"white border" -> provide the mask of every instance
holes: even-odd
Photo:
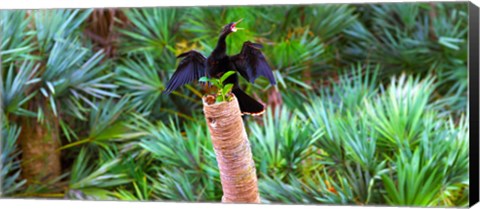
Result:
[[[256,5],[289,4],[307,4],[330,3],[366,3],[389,2],[419,2],[421,1],[409,0],[339,0],[333,1],[329,0],[325,1],[315,0],[299,0],[295,1],[289,0],[244,0],[240,1],[236,0],[225,0],[221,1],[217,0],[204,0],[200,1],[182,0],[169,1],[147,0],[84,0],[80,1],[50,0],[38,0],[34,1],[30,0],[0,0],[0,9],[12,9],[53,8],[90,8],[119,7],[141,7],[164,6],[202,6],[225,5]],[[445,0],[441,2],[455,2],[455,0]],[[473,0],[478,2],[479,0]]]
[[[325,1],[313,0],[299,0],[295,1],[289,0],[241,0],[243,1],[225,0],[221,1],[217,0],[204,0],[200,1],[184,0],[167,1],[149,0],[82,0],[78,1],[58,0],[0,0],[0,9],[34,9],[57,8],[94,8],[117,7],[141,7],[164,6],[202,6],[225,5],[261,5],[284,4],[307,4],[330,3],[366,3],[389,2],[420,2],[413,0],[339,0],[333,1],[329,0]],[[108,208],[123,209],[142,208],[140,209],[155,208],[190,208],[201,209],[205,208],[220,209],[237,209],[248,207],[249,209],[264,208],[273,208],[290,209],[299,207],[302,208],[361,208],[357,206],[336,206],[314,205],[294,205],[264,204],[230,204],[208,203],[183,203],[161,202],[137,202],[115,201],[84,201],[62,200],[47,200],[15,199],[0,199],[0,209],[21,209],[25,208],[32,209],[40,209],[44,208],[53,209],[89,209],[100,208],[104,209]],[[364,206],[363,208],[369,209],[380,208],[402,208],[400,207],[392,207]],[[473,3],[480,7],[480,0],[472,0]],[[480,204],[476,204],[474,208],[480,209]],[[456,2],[451,0],[444,0],[441,2]]]

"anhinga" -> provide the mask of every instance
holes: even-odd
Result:
[[[276,84],[272,71],[260,50],[262,45],[248,41],[244,43],[239,54],[232,56],[226,55],[226,37],[231,33],[237,31],[236,25],[242,20],[228,24],[224,27],[219,37],[217,45],[208,58],[204,57],[201,53],[193,50],[181,54],[176,58],[183,58],[180,63],[169,82],[164,92],[168,93],[185,84],[195,81],[204,76],[219,78],[225,73],[232,70],[239,72],[245,79],[252,83],[260,76],[266,77],[272,85]],[[254,99],[249,96],[239,88],[237,74],[233,74],[223,83],[234,83],[232,90],[239,103],[242,114],[258,115],[264,113],[264,106]]]

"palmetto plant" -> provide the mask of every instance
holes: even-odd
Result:
[[[358,20],[345,32],[349,40],[349,47],[344,51],[351,57],[360,57],[375,63],[383,63],[388,70],[382,72],[388,76],[402,70],[409,72],[428,72],[435,73],[440,82],[446,82],[451,79],[449,69],[460,69],[465,73],[467,43],[465,34],[467,21],[465,5],[461,4],[451,4],[447,5],[437,4],[403,4],[398,4],[369,5],[361,11],[361,16],[369,21]]]
[[[463,122],[452,127],[451,119],[440,114],[436,111],[428,110],[433,103],[429,102],[429,92],[436,88],[431,82],[431,78],[420,80],[404,76],[399,79],[393,79],[391,85],[385,89],[385,93],[363,98],[362,104],[345,109],[337,103],[345,100],[321,99],[315,99],[306,109],[307,113],[312,119],[312,126],[323,129],[324,133],[314,144],[318,151],[318,168],[323,168],[325,173],[319,173],[322,180],[332,179],[336,186],[331,182],[329,187],[332,192],[320,192],[318,198],[310,192],[319,190],[306,182],[311,182],[309,175],[303,176],[296,176],[296,181],[278,179],[280,175],[276,174],[277,180],[267,179],[260,184],[262,191],[270,193],[266,196],[269,201],[306,202],[328,202],[333,199],[324,197],[333,192],[333,195],[345,194],[340,197],[349,197],[344,201],[336,200],[337,203],[358,203],[362,204],[381,203],[400,205],[421,205],[452,204],[456,199],[448,199],[448,188],[460,192],[465,192],[465,182],[449,183],[445,174],[457,169],[465,169],[468,156],[463,154],[465,147],[454,151],[447,147],[457,146],[465,142],[467,133]],[[407,109],[418,113],[422,117],[404,116]],[[385,108],[369,107],[374,100]],[[404,124],[405,128],[396,128],[392,124],[399,125]],[[458,167],[451,168],[453,161],[458,162]],[[388,117],[381,117],[377,114],[384,114],[388,111]],[[349,89],[349,85],[345,82],[343,88]],[[386,195],[379,195],[382,190],[386,191]],[[313,195],[313,199],[303,197]],[[339,187],[338,184],[347,184]],[[344,95],[345,99],[350,95]],[[444,164],[449,161],[449,165]],[[389,121],[398,121],[394,123]]]
[[[393,179],[387,175],[382,176],[387,193],[386,198],[389,203],[401,205],[416,205],[455,204],[465,204],[465,199],[460,199],[452,198],[452,194],[469,192],[465,188],[469,184],[456,178],[452,179],[451,173],[461,174],[458,171],[463,170],[462,178],[467,178],[468,172],[465,172],[468,166],[467,146],[459,147],[468,141],[466,137],[465,121],[463,118],[461,123],[454,132],[450,122],[443,124],[435,123],[436,132],[434,140],[429,139],[424,135],[418,148],[404,152],[398,154],[396,165],[397,179],[398,185],[394,185]],[[449,150],[454,147],[456,150]]]
[[[93,54],[87,49],[80,46],[76,40],[65,40],[56,42],[53,47],[45,67],[45,71],[41,75],[41,79],[46,85],[39,88],[42,95],[49,98],[54,113],[57,114],[55,97],[65,97],[64,102],[72,108],[71,112],[77,117],[81,117],[81,111],[78,105],[84,103],[93,108],[96,108],[91,98],[104,99],[107,97],[119,97],[110,91],[118,86],[106,82],[113,74],[104,72],[107,66],[105,63],[100,63],[103,56],[102,51],[97,52]]]
[[[136,110],[143,113],[150,113],[150,117],[157,118],[165,118],[165,116],[177,115],[187,119],[192,119],[186,114],[196,113],[194,108],[189,109],[184,107],[193,107],[200,106],[201,103],[195,99],[201,97],[201,93],[188,84],[187,88],[192,91],[186,92],[172,91],[173,96],[171,98],[162,96],[161,92],[165,89],[169,73],[156,62],[151,54],[145,53],[144,55],[133,58],[119,60],[121,64],[116,66],[116,84],[120,85],[119,92],[122,94],[131,96],[131,101]]]
[[[273,112],[269,110],[263,118],[264,124],[252,123],[249,128],[251,132],[250,139],[252,142],[252,150],[255,161],[259,166],[258,168],[259,172],[266,175],[273,176],[280,179],[287,178],[289,174],[300,174],[316,168],[310,168],[302,163],[310,158],[315,154],[316,149],[311,146],[322,136],[323,132],[322,128],[314,130],[310,123],[301,123],[307,119],[303,116],[298,115],[296,111],[290,111],[288,108],[284,107]]]
[[[184,107],[199,106],[202,104],[194,99],[201,97],[201,93],[197,90],[189,85],[186,86],[189,91],[173,92],[170,98],[161,96],[161,92],[165,87],[168,78],[173,74],[176,61],[176,55],[181,54],[176,45],[181,33],[180,27],[183,23],[185,10],[170,8],[150,8],[148,9],[129,9],[123,11],[126,17],[130,22],[126,28],[117,30],[120,35],[120,41],[118,45],[121,57],[119,63],[122,64],[116,66],[118,84],[121,86],[120,91],[124,94],[131,95],[137,110],[141,112],[149,112],[151,117],[159,119],[173,115],[177,115],[181,116],[185,119],[192,119],[188,116],[193,109]]]
[[[22,115],[27,116],[29,115],[34,116],[35,114],[27,110],[23,107],[25,103],[35,95],[34,93],[24,96],[26,95],[19,94],[19,92],[25,92],[33,82],[38,81],[38,78],[35,78],[36,72],[38,71],[39,65],[31,61],[24,61],[20,67],[19,67],[15,76],[15,65],[12,63],[6,71],[6,75],[5,79],[0,87],[2,91],[2,95],[3,109],[7,117],[10,114]]]
[[[156,64],[151,55],[145,54],[145,60],[139,59],[126,59],[121,61],[122,64],[118,65],[117,70],[118,78],[118,83],[121,87],[125,87],[125,91],[132,96],[132,101],[137,107],[138,111],[144,112],[145,111],[151,111],[152,108],[157,107],[161,97],[161,90],[165,87],[164,83],[160,77],[158,71],[158,64]]]
[[[21,154],[16,147],[17,140],[19,136],[21,129],[17,126],[9,126],[7,122],[3,122],[2,126],[2,139],[1,143],[0,166],[0,197],[5,197],[20,191],[21,187],[27,182],[24,180],[20,180],[19,177],[21,172],[20,168],[20,164],[19,155]]]
[[[34,42],[29,42],[30,51],[35,55],[18,64],[12,60],[8,62],[2,62],[2,66],[9,67],[5,75],[2,71],[2,76],[7,76],[2,89],[2,96],[5,115],[21,125],[22,129],[19,139],[23,151],[22,153],[23,159],[30,159],[30,163],[26,160],[22,164],[24,171],[23,176],[29,180],[28,184],[34,184],[39,175],[47,176],[49,180],[56,178],[61,172],[58,148],[60,143],[60,127],[64,130],[70,129],[63,119],[69,115],[83,120],[85,113],[89,108],[96,108],[93,102],[94,98],[101,99],[118,96],[112,92],[116,85],[105,82],[113,74],[103,73],[107,66],[106,63],[100,63],[103,55],[101,51],[95,53],[83,46],[78,38],[80,34],[78,29],[80,25],[89,14],[89,11],[71,10],[45,10],[41,11],[29,11],[29,18],[18,18],[5,26],[16,25],[26,31],[33,30],[25,34],[33,34],[36,38]],[[47,167],[51,168],[46,170],[42,163],[45,156],[49,159]],[[10,57],[20,57],[17,59],[26,59],[21,56],[14,56],[10,53]],[[24,14],[12,12],[11,16]],[[34,29],[24,26],[30,24]],[[22,54],[24,50],[14,52]],[[47,150],[41,150],[44,145]],[[25,31],[17,31],[21,34]]]
[[[375,103],[365,102],[365,106],[370,119],[377,125],[373,126],[380,134],[379,141],[379,145],[384,146],[392,146],[391,149],[398,149],[398,147],[412,147],[418,144],[419,136],[424,126],[422,119],[428,119],[428,103],[434,88],[432,79],[428,78],[420,83],[418,77],[415,81],[412,77],[407,78],[402,75],[398,80],[394,79],[388,89],[384,94],[385,96],[378,98]]]
[[[154,181],[159,187],[153,191],[159,196],[163,198],[179,200],[199,201],[200,200],[208,201],[220,199],[221,195],[220,177],[218,171],[212,145],[205,125],[199,125],[195,123],[186,124],[180,128],[172,120],[169,125],[161,123],[157,125],[147,123],[141,126],[141,129],[149,133],[141,140],[139,145],[147,151],[158,163],[157,173],[158,179]],[[185,131],[178,131],[183,129]]]
[[[117,186],[123,186],[132,183],[133,179],[128,169],[134,168],[134,163],[130,160],[128,156],[121,156],[115,148],[115,146],[110,146],[110,147],[98,150],[99,152],[97,158],[97,164],[92,166],[88,164],[94,154],[86,148],[82,148],[72,168],[72,174],[70,181],[68,195],[70,198],[79,199],[100,199],[105,200],[118,199],[115,192],[111,190]]]
[[[0,54],[2,57],[2,66],[15,60],[22,59],[30,57],[29,53],[33,51],[34,47],[31,41],[34,36],[32,31],[27,28],[29,22],[31,18],[27,16],[25,11],[0,11],[0,33],[1,46]]]
[[[123,10],[126,17],[131,23],[131,27],[127,29],[119,29],[119,32],[124,35],[120,45],[121,52],[130,55],[146,52],[154,54],[156,59],[159,60],[166,69],[173,69],[175,65],[175,41],[179,31],[179,24],[183,15],[184,10],[165,8],[149,8],[145,9],[133,9]]]
[[[400,4],[271,6],[265,7],[151,8],[121,9],[122,17],[112,16],[115,22],[107,31],[114,39],[105,44],[90,40],[96,31],[93,10],[60,10],[0,11],[0,38],[2,130],[0,162],[0,191],[2,196],[64,197],[74,199],[114,200],[221,201],[222,189],[216,160],[205,119],[200,113],[202,109],[202,85],[188,85],[167,96],[161,94],[176,65],[176,56],[191,49],[207,54],[211,52],[221,26],[241,18],[245,29],[227,38],[228,52],[238,52],[244,40],[260,43],[279,84],[272,89],[266,80],[259,79],[252,85],[240,78],[240,86],[268,107],[263,117],[244,117],[246,131],[249,137],[256,165],[262,202],[379,205],[468,206],[469,181],[467,88],[467,8],[465,3],[399,3]],[[34,170],[30,166],[49,171],[40,184],[28,175]],[[47,162],[55,162],[55,170],[33,154],[47,153]],[[117,50],[105,52],[101,48]]]

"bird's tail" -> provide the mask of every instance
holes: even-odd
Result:
[[[242,113],[243,114],[254,115],[254,116],[263,114],[265,110],[264,106],[260,103],[245,93],[245,92],[238,88],[236,88],[232,90],[232,91],[236,97],[239,103],[240,109]]]

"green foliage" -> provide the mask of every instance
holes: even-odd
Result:
[[[420,153],[418,150],[411,156],[401,153],[397,158],[396,168],[397,172],[397,185],[395,185],[394,180],[390,178],[386,175],[382,176],[383,183],[385,184],[386,193],[386,199],[389,204],[398,205],[415,205],[430,206],[440,190],[441,186],[442,176],[438,175],[438,167],[435,167],[433,159],[425,159],[420,157]]]
[[[122,64],[118,65],[117,69],[118,73],[117,80],[118,78],[118,84],[126,89],[124,93],[129,93],[132,97],[132,102],[137,106],[138,111],[151,110],[155,103],[159,103],[161,92],[160,90],[164,88],[164,84],[157,72],[158,67],[151,56],[146,55],[146,62],[139,59],[126,59],[121,61]]]
[[[89,118],[90,125],[89,138],[94,141],[99,141],[107,139],[121,139],[123,135],[127,132],[127,128],[128,120],[126,120],[130,110],[130,108],[128,105],[128,98],[122,98],[121,100],[114,102],[112,99],[103,101],[99,104],[99,109],[95,110],[95,109],[90,112],[90,120]]]
[[[461,123],[453,126],[450,116],[442,116],[439,111],[432,110],[429,96],[435,88],[430,77],[422,80],[402,76],[398,79],[392,78],[391,84],[380,94],[366,94],[373,96],[363,98],[357,106],[348,105],[348,109],[338,105],[350,96],[346,94],[338,100],[330,94],[324,94],[322,99],[316,98],[304,109],[311,118],[313,127],[325,131],[313,144],[319,149],[315,168],[323,168],[327,173],[321,178],[345,185],[336,187],[332,182],[328,188],[335,194],[347,199],[324,198],[323,196],[332,192],[322,192],[317,195],[310,193],[317,190],[314,183],[311,187],[305,185],[311,175],[300,175],[295,177],[303,184],[296,183],[290,179],[279,179],[283,174],[279,173],[274,175],[277,180],[266,180],[260,184],[264,193],[274,193],[264,196],[270,201],[295,202],[302,203],[311,202],[372,204],[370,203],[400,205],[430,206],[439,204],[453,205],[455,200],[450,194],[464,192],[465,182],[449,182],[448,173],[454,170],[467,168],[468,155],[464,154],[468,146],[453,151],[450,147],[456,147],[468,140],[466,136],[467,132],[463,118]],[[358,81],[341,83],[336,89],[348,89],[352,86],[362,89],[362,85],[355,85]],[[458,178],[468,179],[466,169]],[[455,160],[459,160],[456,168],[450,167]],[[372,107],[371,102],[375,102],[379,106]],[[380,193],[384,188],[386,192],[384,196]],[[327,178],[333,171],[336,175]],[[446,187],[456,192],[445,191]],[[378,92],[373,87],[371,92]],[[309,200],[306,196],[315,197]]]
[[[313,155],[316,150],[312,148],[312,144],[323,135],[323,129],[314,130],[308,122],[302,124],[301,121],[306,121],[307,119],[298,115],[295,111],[291,111],[284,106],[282,109],[277,109],[273,114],[270,110],[263,118],[264,124],[253,123],[249,126],[251,133],[249,138],[252,142],[252,152],[254,157],[254,161],[259,165],[259,172],[265,174],[281,179],[285,178],[290,174],[298,174],[305,170],[316,169],[306,167],[301,163]]]
[[[62,10],[58,9],[59,10],[38,10],[32,11],[35,26],[36,36],[38,47],[41,53],[45,55],[49,52],[52,47],[54,47],[56,41],[61,40],[74,35],[77,36],[79,31],[77,30],[90,14],[94,9],[90,9],[82,11],[77,9],[76,10],[66,9]]]
[[[79,189],[93,187],[102,188],[109,187],[117,185],[126,183],[130,181],[125,174],[115,174],[114,172],[115,168],[120,164],[120,160],[111,157],[114,157],[110,155],[108,159],[104,159],[100,158],[99,167],[95,168],[89,167],[82,162],[83,160],[88,159],[85,149],[82,149],[79,154],[77,160],[73,165],[72,174],[70,181],[71,181],[70,186],[69,184],[70,189]]]
[[[342,5],[336,5],[332,4],[328,5],[318,5],[305,8],[314,15],[307,16],[305,21],[311,25],[311,30],[323,40],[329,40],[337,34],[342,32],[346,28],[352,24],[356,19],[355,12],[354,8],[346,4]]]
[[[98,158],[94,166],[88,163],[92,158],[93,153],[86,148],[82,148],[73,164],[71,173],[68,193],[66,195],[71,198],[76,199],[99,200],[110,200],[114,199],[114,194],[106,189],[112,188],[112,187],[129,183],[132,181],[127,174],[129,166],[128,162],[122,162],[121,159],[117,158],[114,150],[110,149],[99,150]]]
[[[467,54],[467,38],[466,34],[467,28],[466,4],[441,4],[433,3],[429,4],[423,3],[416,4],[400,3],[396,4],[366,5],[360,13],[364,20],[358,20],[345,32],[349,40],[349,45],[345,51],[350,57],[364,59],[374,63],[382,63],[386,69],[383,73],[388,76],[403,71],[419,73],[426,72],[435,74],[440,83],[451,82],[448,86],[453,85],[448,75],[452,72],[465,70]],[[450,88],[440,89],[444,92]]]
[[[201,49],[206,53],[211,53],[218,40],[211,37],[217,37],[223,28],[223,26],[229,23],[237,21],[242,18],[244,19],[239,23],[239,27],[247,29],[234,33],[227,38],[226,42],[228,46],[227,49],[227,53],[232,54],[236,54],[240,52],[243,42],[255,38],[256,31],[252,30],[258,24],[255,15],[255,11],[248,7],[225,8],[217,7],[211,7],[207,8],[192,8],[186,11],[189,18],[185,22],[182,28],[187,39],[191,39],[202,47]]]
[[[89,56],[89,50],[80,46],[77,40],[71,40],[67,41],[59,41],[55,42],[44,70],[41,76],[42,85],[39,90],[44,97],[48,98],[55,114],[57,114],[56,99],[65,98],[61,101],[73,108],[70,111],[78,117],[83,118],[80,112],[82,108],[78,105],[82,101],[94,108],[96,107],[92,100],[88,96],[99,99],[104,99],[108,97],[117,97],[119,96],[111,91],[117,87],[116,85],[106,82],[113,74],[102,74],[106,67],[106,63],[99,63],[103,57],[102,50]]]
[[[32,62],[26,62],[25,60],[19,68],[17,73],[15,73],[14,65],[12,63],[6,73],[5,81],[4,81],[0,88],[2,92],[3,110],[7,115],[11,113],[14,114],[28,116],[35,116],[35,114],[21,107],[30,100],[36,93],[31,93],[25,96],[24,94],[27,90],[29,86],[39,81],[39,78],[34,78],[38,70],[39,66]]]
[[[407,77],[403,75],[398,80],[393,78],[387,91],[374,102],[366,101],[365,106],[370,119],[376,125],[372,126],[380,133],[379,142],[379,146],[391,146],[390,149],[398,149],[398,147],[411,147],[418,144],[419,136],[423,129],[424,125],[422,119],[428,119],[428,103],[434,88],[433,83],[433,79],[427,78],[420,83],[419,78],[415,79],[411,77]]]
[[[145,121],[141,128],[148,133],[140,142],[139,146],[146,150],[158,162],[156,167],[157,179],[153,183],[159,187],[154,187],[154,193],[163,198],[174,200],[202,201],[218,200],[221,196],[220,178],[212,145],[205,125],[200,125],[196,123],[185,124],[182,128],[172,122],[168,125],[161,123],[154,125]]]
[[[174,68],[175,52],[175,41],[179,28],[179,21],[182,18],[184,10],[165,8],[149,8],[145,9],[129,9],[123,10],[124,14],[132,24],[128,29],[119,29],[119,32],[123,34],[124,40],[121,41],[121,52],[129,55],[138,53],[149,52],[155,55],[158,60],[169,69]]]
[[[230,94],[233,87],[233,83],[224,84],[226,79],[237,72],[233,71],[229,71],[225,73],[218,79],[216,78],[202,77],[198,80],[201,82],[208,82],[210,83],[217,88],[216,98],[216,102],[227,102],[232,100],[232,95]]]
[[[79,39],[80,34],[80,27],[92,10],[40,10],[31,12],[31,16],[20,21],[18,15],[26,15],[22,12],[1,13],[10,17],[4,22],[5,26],[9,26],[21,35],[23,34],[29,45],[24,46],[22,40],[6,39],[5,46],[16,43],[23,48],[27,47],[28,51],[20,50],[12,51],[9,57],[22,57],[27,60],[20,65],[15,62],[5,65],[2,61],[2,66],[7,66],[6,80],[3,89],[4,104],[6,113],[13,113],[19,115],[37,117],[38,121],[43,121],[46,109],[41,107],[49,107],[57,117],[64,113],[84,119],[84,114],[89,110],[81,103],[85,103],[96,109],[92,98],[103,99],[109,97],[119,97],[113,91],[117,86],[106,81],[114,74],[104,73],[109,64],[108,62],[100,63],[104,57],[102,51],[94,53],[90,48],[84,47]],[[29,101],[37,101],[43,100],[42,105],[35,105],[34,110],[24,108]],[[30,20],[34,26],[34,32],[25,32]],[[2,35],[7,35],[13,32],[5,28]],[[33,33],[36,37],[34,40],[26,37]],[[26,56],[19,55],[28,52],[33,54]]]
[[[239,77],[240,86],[268,106],[264,117],[244,117],[256,165],[262,202],[282,203],[432,206],[468,206],[469,180],[467,46],[467,7],[465,3],[396,3],[360,5],[298,5],[267,7],[141,8],[115,10],[115,26],[109,26],[112,38],[100,44],[84,35],[84,29],[102,20],[91,10],[71,10],[0,11],[2,123],[1,175],[3,196],[29,196],[43,193],[72,199],[113,200],[220,201],[222,193],[217,163],[204,118],[201,114],[201,98],[205,93],[195,84],[187,85],[167,96],[161,93],[179,61],[174,56],[194,48],[207,56],[215,47],[220,30],[225,24],[243,19],[239,26],[246,29],[232,34],[227,38],[227,53],[232,55],[240,52],[243,42],[250,41],[264,45],[262,50],[279,84],[273,88],[264,77],[251,84]],[[38,188],[27,187],[20,174],[21,148],[16,145],[22,126],[17,119],[44,119],[45,110],[56,114],[61,129],[63,173],[67,184],[63,191],[51,190],[49,184]],[[217,87],[218,101],[228,101],[232,85],[222,85],[233,72],[228,72],[221,79],[205,78],[199,80]],[[105,44],[115,49],[106,54],[101,50]]]
[[[302,81],[305,80],[304,75],[302,75],[302,71],[306,70],[309,66],[304,64],[320,58],[320,56],[324,51],[324,47],[319,38],[309,36],[309,31],[305,30],[304,32],[292,35],[290,38],[283,42],[278,43],[278,44],[270,49],[272,51],[266,51],[272,53],[270,60],[275,68],[280,70],[277,72],[283,72],[277,76],[277,77],[282,87],[286,88],[292,85],[296,85],[310,90],[312,87]]]
[[[0,197],[7,197],[17,192],[21,191],[22,187],[27,181],[20,178],[21,171],[20,166],[21,161],[19,159],[20,152],[16,149],[17,145],[17,140],[21,130],[20,128],[14,125],[10,126],[5,122],[2,123],[1,136],[2,138],[0,146],[0,184]]]
[[[8,64],[17,60],[25,59],[33,56],[30,53],[36,48],[32,43],[32,39],[34,36],[34,31],[29,30],[28,25],[32,18],[27,16],[25,11],[16,11],[2,10],[0,13],[0,55],[2,58],[2,67],[8,66]]]
[[[284,182],[267,178],[259,182],[259,186],[261,193],[266,200],[263,201],[270,202],[295,203],[311,204],[313,203],[336,204],[354,204],[354,195],[351,188],[345,178],[341,179],[339,183],[335,183],[332,178],[326,173],[324,173],[324,177],[318,172],[316,172],[304,182],[297,177],[291,177],[289,181],[292,183],[286,185]]]

